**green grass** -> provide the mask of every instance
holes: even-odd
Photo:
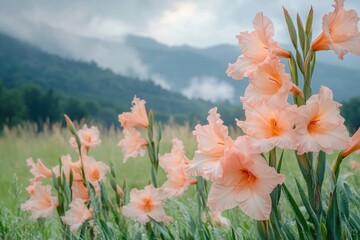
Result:
[[[46,128],[43,132],[38,133],[33,125],[26,125],[20,128],[4,129],[3,134],[0,138],[0,200],[1,206],[0,213],[3,217],[2,220],[10,224],[14,220],[9,217],[12,211],[19,211],[19,205],[27,199],[28,195],[25,189],[31,176],[25,160],[31,156],[34,160],[41,159],[47,167],[52,168],[57,164],[60,156],[70,154],[75,161],[78,157],[77,153],[71,148],[68,140],[71,135],[67,130],[56,125],[50,130]],[[102,161],[108,164],[112,162],[120,186],[125,179],[130,190],[135,187],[141,189],[150,182],[150,162],[147,156],[140,158],[131,158],[125,163],[121,162],[123,158],[117,143],[122,137],[120,129],[112,128],[108,129],[100,129],[102,144],[88,153],[98,161]],[[171,138],[177,137],[184,142],[185,152],[188,158],[192,159],[196,147],[196,139],[191,132],[194,126],[174,126],[165,125],[163,129],[163,137],[160,151],[161,155],[171,150]],[[299,203],[299,197],[295,185],[295,178],[302,179],[293,151],[286,151],[284,155],[282,172],[286,177],[286,184],[289,188]],[[227,210],[225,214],[231,221],[238,231],[244,233],[249,237],[257,237],[255,230],[255,223],[246,216],[238,209]],[[192,186],[179,201],[185,204],[191,212],[197,212],[196,193],[196,187]],[[29,231],[43,231],[40,236],[55,236],[45,230],[50,225],[58,224],[58,220],[54,218],[49,222],[29,224],[20,220],[20,224],[28,225]],[[175,220],[182,217],[182,212],[170,201],[165,207]],[[292,219],[292,212],[287,202],[283,196],[280,203],[282,213],[285,218]],[[352,173],[349,163],[350,158],[360,160],[360,154],[354,154],[343,162],[341,174]],[[348,178],[356,190],[360,183],[360,176],[358,171]],[[329,177],[327,173],[323,194],[328,194],[329,188]],[[158,179],[160,186],[165,180],[165,174],[160,169]],[[328,155],[327,168],[331,167],[331,163],[337,154]],[[241,133],[231,128],[231,135],[234,139]],[[4,220],[8,216],[10,220]],[[25,214],[17,213],[21,216]]]

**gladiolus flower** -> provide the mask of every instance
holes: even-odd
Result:
[[[351,146],[343,151],[342,153],[342,157],[344,158],[348,156],[350,154],[354,152],[359,150],[360,148],[360,127],[352,137],[351,142]]]
[[[32,158],[28,158],[26,161],[28,166],[30,167],[30,172],[34,177],[33,179],[36,181],[43,178],[49,178],[53,175],[52,174],[51,170],[46,167],[39,158],[36,164],[35,164]]]
[[[344,0],[335,0],[334,11],[325,15],[323,18],[323,25],[322,27],[323,31],[318,37],[312,44],[312,48],[314,51],[327,50],[331,49],[338,55],[340,59],[343,59],[345,54],[350,53],[360,56],[360,33],[358,27],[359,18],[355,10],[344,10]]]
[[[80,198],[81,199],[85,201],[88,201],[90,198],[89,193],[87,187],[85,187],[83,182],[82,180],[80,181],[73,181],[72,184],[71,188],[72,192],[72,199]]]
[[[98,161],[97,162],[94,158],[87,156],[86,160],[83,163],[84,170],[85,174],[86,180],[93,184],[97,183],[100,181],[105,181],[106,177],[106,175],[110,170],[110,169],[105,163]]]
[[[165,170],[166,170],[170,167],[180,167],[186,165],[190,163],[189,159],[185,156],[183,149],[184,149],[184,146],[182,141],[176,138],[175,138],[173,139],[172,140],[172,148],[171,153],[167,153],[161,156],[159,156],[159,165]]]
[[[141,138],[140,132],[139,132],[134,128],[130,127],[132,128],[124,128],[123,131],[124,135],[124,139],[120,140],[118,144],[122,151],[124,156],[124,158],[123,162],[126,162],[128,158],[132,157],[143,156],[145,155],[145,151],[144,148],[148,145],[147,141],[143,138]]]
[[[70,155],[65,155],[61,157],[62,167],[62,171],[60,174],[60,169],[59,165],[55,166],[52,170],[54,173],[56,177],[58,177],[62,174],[64,173],[67,180],[68,182],[70,179],[70,172],[72,172],[74,182],[75,181],[77,181],[82,180],[81,167],[82,166],[78,164],[80,163],[73,163]]]
[[[353,171],[357,171],[359,168],[359,163],[354,160],[350,160],[350,165]]]
[[[74,200],[69,204],[70,208],[65,214],[66,215],[61,217],[61,218],[64,224],[65,224],[69,225],[72,232],[76,232],[82,225],[86,220],[92,219],[91,211],[87,208],[83,200],[79,198],[77,198]]]
[[[283,101],[287,101],[288,96],[289,92],[290,92],[296,95],[301,94],[301,90],[290,81],[290,75],[285,72],[285,65],[280,63],[279,59],[272,59],[267,62],[259,66],[256,71],[249,75],[249,83],[250,83],[245,92],[245,96],[242,101],[251,102],[264,101],[268,101],[275,98],[280,99]]]
[[[291,106],[284,103],[272,102],[258,102],[254,104],[246,104],[244,105],[246,120],[242,121],[237,120],[237,124],[250,138],[250,148],[254,151],[260,153],[269,151],[275,147],[278,147],[286,149],[294,149],[295,147],[293,141],[293,128],[295,121],[291,110]]]
[[[168,223],[172,219],[166,215],[164,210],[162,201],[164,200],[164,194],[162,189],[158,189],[153,187],[152,185],[149,185],[144,188],[144,190],[132,189],[130,193],[130,203],[126,205],[122,208],[122,212],[124,216],[132,218],[142,224],[144,224],[150,221],[149,216],[159,222]]]
[[[347,130],[344,124],[344,118],[340,116],[339,108],[341,105],[333,100],[333,96],[332,92],[329,88],[322,86],[318,94],[311,96],[306,103],[306,105],[301,106],[295,111],[296,115],[295,121],[296,127],[294,136],[294,140],[297,144],[297,150],[300,155],[307,152],[316,152],[323,151],[330,154],[335,149],[342,150],[350,145],[350,138]]]
[[[43,186],[40,184],[36,184],[34,188],[34,192],[30,199],[29,199],[21,205],[21,209],[25,211],[29,211],[31,212],[31,216],[30,218],[34,220],[40,217],[44,217],[46,218],[51,216],[54,210],[58,204],[58,201],[56,197],[51,197],[51,186]]]
[[[255,220],[268,220],[271,210],[271,199],[270,194],[278,184],[282,184],[285,180],[285,176],[277,173],[275,169],[271,167],[269,167],[265,159],[260,155],[249,152],[248,138],[244,136],[237,139],[234,146],[231,150],[226,159],[222,160],[223,175],[219,178],[215,180],[210,190],[208,200],[208,205],[212,211],[222,211],[239,206],[244,213]]]
[[[173,166],[175,167],[171,167],[167,168],[167,180],[162,186],[168,197],[176,196],[180,196],[185,192],[188,187],[192,185],[197,183],[197,181],[196,180],[189,177],[185,170],[185,166]]]
[[[98,128],[94,126],[88,128],[86,124],[85,124],[82,129],[79,130],[78,133],[81,143],[84,146],[88,149],[95,146],[100,145],[101,141],[100,138],[100,134]]]
[[[197,138],[198,145],[198,149],[195,153],[194,158],[187,169],[190,175],[200,175],[207,179],[213,179],[222,174],[220,163],[221,159],[225,156],[227,151],[231,148],[233,144],[233,140],[228,136],[228,128],[222,124],[224,123],[220,118],[220,114],[217,113],[217,107],[210,109],[208,118],[207,119],[209,124],[203,126],[199,125],[195,126],[193,133]]]
[[[173,145],[172,148],[171,153],[164,154],[163,156],[159,156],[159,163],[162,168],[166,171],[167,175],[167,180],[162,187],[166,193],[169,197],[182,195],[187,188],[191,185],[197,182],[195,179],[190,178],[185,169],[190,163],[189,159],[184,155],[183,149],[184,147],[182,142],[176,138],[172,140]]]
[[[255,30],[251,32],[241,32],[237,37],[242,53],[243,53],[234,64],[230,64],[226,72],[228,76],[236,80],[240,80],[246,77],[250,74],[255,71],[258,66],[272,58],[276,58],[278,56],[290,57],[289,53],[278,46],[278,45],[272,38],[274,34],[273,24],[269,18],[263,15],[263,13],[258,13],[254,19],[253,23]]]
[[[126,128],[133,127],[140,127],[147,128],[149,125],[148,119],[145,107],[146,101],[140,99],[135,96],[132,102],[131,112],[125,112],[119,115],[118,118],[122,126],[122,127]]]

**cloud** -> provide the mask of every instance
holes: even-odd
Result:
[[[228,83],[224,81],[221,81],[216,78],[208,76],[204,76],[200,77],[195,77],[190,80],[190,85],[180,92],[185,96],[191,99],[202,99],[207,100],[212,102],[223,101],[232,101],[234,97],[234,88]]]

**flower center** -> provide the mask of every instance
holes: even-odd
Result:
[[[308,123],[307,128],[308,132],[311,134],[321,133],[321,130],[320,119],[316,116]]]
[[[154,206],[153,207],[153,203],[151,199],[152,198],[146,197],[144,199],[143,197],[142,205],[141,207],[143,211],[147,213],[153,210]]]
[[[92,136],[87,134],[87,135],[84,136],[84,140],[88,142],[92,142]]]
[[[272,137],[281,135],[283,133],[283,129],[279,127],[279,126],[276,120],[272,118],[271,120],[270,118],[270,136]]]
[[[95,169],[93,170],[91,175],[93,180],[99,180],[100,178],[100,173],[99,169]]]
[[[241,170],[241,173],[240,173],[242,176],[240,184],[240,185],[244,186],[243,185],[249,186],[249,185],[251,186],[256,182],[257,178],[257,177],[252,174],[249,170]]]

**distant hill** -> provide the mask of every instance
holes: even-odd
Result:
[[[33,46],[19,41],[0,33],[0,81],[4,83],[6,87],[15,87],[29,83],[34,84],[44,89],[53,89],[55,94],[63,98],[69,97],[73,97],[84,100],[91,100],[96,102],[101,109],[97,114],[98,119],[104,119],[108,122],[117,123],[117,114],[123,111],[129,111],[134,95],[146,100],[148,109],[153,108],[157,117],[164,121],[168,120],[171,115],[179,122],[188,121],[194,121],[205,117],[210,106],[210,103],[203,101],[196,101],[190,100],[178,93],[170,92],[156,85],[150,81],[141,81],[137,79],[123,76],[114,73],[109,69],[100,68],[96,63],[92,62],[88,63],[79,61],[64,59],[60,57],[46,53]]]
[[[162,44],[155,41],[152,39],[131,35],[126,38],[126,44],[136,49],[143,62],[147,64],[151,72],[155,72],[164,75],[166,79],[172,80],[168,82],[174,90],[182,89],[189,85],[192,78],[203,76],[213,77],[225,81],[233,86],[235,90],[233,101],[237,102],[241,94],[242,96],[247,85],[247,81],[235,81],[227,77],[225,72],[229,63],[233,63],[241,53],[239,48],[234,45],[219,45],[207,48],[195,48],[188,46],[179,46],[173,47]],[[334,64],[317,61],[317,65],[314,73],[313,82],[314,93],[316,93],[321,85],[325,85],[329,87],[333,90],[335,98],[339,101],[348,100],[350,97],[359,95],[360,79],[360,68],[353,68],[341,66],[341,61],[335,59]],[[317,54],[319,59],[321,60],[334,53],[326,52],[321,52]]]

